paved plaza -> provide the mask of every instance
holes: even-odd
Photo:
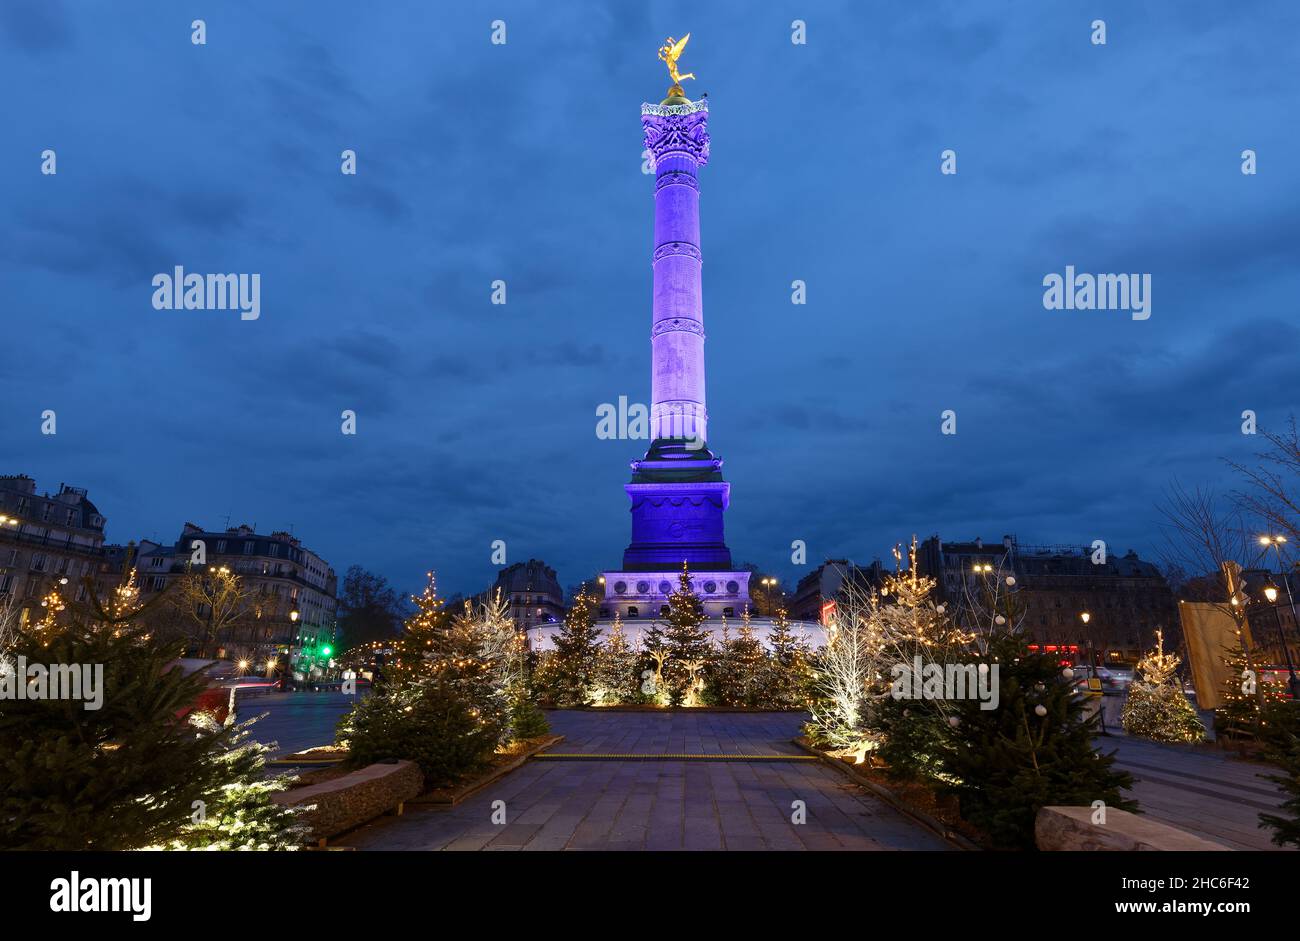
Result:
[[[791,714],[584,712],[548,712],[553,729],[567,738],[551,751],[569,754],[725,754],[795,759],[713,762],[624,758],[585,760],[534,760],[450,810],[408,806],[406,816],[383,818],[338,840],[340,844],[365,849],[432,850],[944,850],[947,843],[817,761],[802,761],[790,741],[797,733],[802,716]],[[505,801],[506,825],[491,823],[495,801]],[[792,823],[794,801],[806,806],[806,822]]]
[[[777,761],[704,762],[603,759],[567,761],[531,761],[451,810],[411,807],[403,818],[384,818],[343,838],[340,843],[368,849],[635,849],[945,849],[945,843],[829,768],[813,763]],[[1285,798],[1275,785],[1258,776],[1271,768],[1235,759],[1213,749],[1165,746],[1118,734],[1097,740],[1103,752],[1118,750],[1118,765],[1136,779],[1130,795],[1139,801],[1143,814],[1236,849],[1273,849],[1268,831],[1258,828],[1257,814],[1277,808]],[[597,755],[713,754],[796,757],[801,753],[792,743],[803,717],[787,713],[630,712],[548,711],[553,730],[567,738],[551,752]],[[333,741],[335,724],[355,700],[341,694],[300,692],[251,697],[240,705],[240,718],[270,713],[253,727],[255,738],[278,742],[280,754]],[[490,824],[491,805],[506,800],[507,825]],[[806,801],[807,823],[791,824],[791,802]],[[1106,717],[1112,730],[1117,726],[1118,701]]]

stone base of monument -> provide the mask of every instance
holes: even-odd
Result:
[[[311,829],[311,837],[319,847],[325,847],[328,839],[341,834],[388,812],[400,815],[406,802],[419,795],[423,788],[423,776],[418,766],[412,761],[397,761],[389,763],[377,763],[320,783],[275,793],[271,799],[283,806],[304,808],[299,821]]]
[[[1139,815],[1107,807],[1104,824],[1093,824],[1094,810],[1090,807],[1068,806],[1041,807],[1035,819],[1035,843],[1041,851],[1232,851],[1229,847]]]

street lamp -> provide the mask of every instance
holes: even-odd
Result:
[[[1297,676],[1285,636],[1276,602],[1278,595],[1278,590],[1270,575],[1264,588],[1265,598],[1273,605],[1279,637],[1288,669],[1288,685],[1293,701],[1300,701],[1300,680]],[[1285,571],[1281,546],[1287,542],[1286,537],[1279,535],[1261,535],[1258,541],[1264,546],[1266,555],[1268,547],[1274,549],[1279,564],[1279,572],[1285,584],[1294,626],[1297,622],[1295,601],[1291,589],[1290,580]]]
[[[1091,634],[1086,629],[1091,619],[1091,614],[1085,611],[1080,613],[1080,619],[1085,626],[1085,641],[1088,649],[1089,673],[1091,678],[1097,679],[1097,672]],[[1109,735],[1105,721],[1105,703],[1104,690],[1100,690],[1100,683],[1098,683],[1098,693],[1101,697],[1097,712],[1100,717],[1100,730],[1102,735]]]
[[[291,673],[295,666],[295,660],[299,666],[302,659],[301,646],[301,634],[296,639],[299,646],[299,651],[297,656],[290,656],[288,669]],[[296,605],[287,613],[291,624],[296,624],[300,617],[300,612]]]
[[[1080,614],[1080,618],[1085,627],[1085,635],[1084,639],[1088,650],[1088,654],[1090,675],[1096,677],[1095,655],[1093,649],[1091,635],[1087,630],[1087,626],[1091,619],[1091,614],[1085,611]]]

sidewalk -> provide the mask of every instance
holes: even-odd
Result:
[[[1125,795],[1137,800],[1144,815],[1238,850],[1278,850],[1270,841],[1271,830],[1258,827],[1258,813],[1275,811],[1285,798],[1276,785],[1257,775],[1274,772],[1271,766],[1239,760],[1203,747],[1164,745],[1130,736],[1112,734],[1095,740],[1101,753],[1116,753],[1116,767],[1133,775],[1135,784]]]

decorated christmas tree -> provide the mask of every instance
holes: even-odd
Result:
[[[806,707],[808,700],[808,688],[811,677],[809,648],[805,639],[794,636],[787,612],[783,607],[778,609],[772,620],[767,639],[769,654],[767,658],[762,697],[764,704],[776,709],[789,709]]]
[[[437,591],[435,574],[429,571],[426,585],[420,594],[411,596],[416,611],[404,622],[403,631],[393,643],[393,654],[382,667],[381,681],[399,684],[430,676],[436,655],[442,650],[445,635],[452,619]]]
[[[545,735],[551,730],[545,715],[533,697],[527,689],[521,689],[512,700],[510,714],[510,736],[513,741],[529,740]]]
[[[710,671],[710,686],[714,700],[720,705],[753,707],[764,705],[765,681],[769,672],[766,654],[754,631],[747,607],[743,612],[737,636],[731,636],[729,627],[724,620],[722,639]]]
[[[553,672],[552,686],[557,706],[584,706],[590,704],[594,693],[598,655],[599,631],[594,622],[595,601],[582,589],[577,595],[554,639],[555,653],[552,664]]]
[[[46,596],[40,618],[11,632],[0,654],[0,686],[24,686],[24,697],[0,696],[0,848],[50,850],[125,850],[149,847],[194,848],[288,848],[301,837],[292,812],[272,804],[268,796],[284,782],[264,780],[264,747],[243,741],[247,728],[199,714],[194,708],[207,683],[200,673],[185,674],[177,661],[185,649],[183,640],[160,637],[143,623],[151,605],[140,604],[132,576],[126,575],[107,601],[94,600],[86,607],[67,604],[63,595],[65,579]],[[51,686],[56,676],[69,685],[56,695]]]
[[[669,609],[666,626],[663,631],[663,644],[667,657],[662,670],[670,705],[696,705],[703,685],[704,670],[713,655],[709,632],[705,626],[700,600],[691,587],[689,569],[685,561],[679,577],[679,589],[668,596]]]
[[[1089,806],[1100,800],[1110,809],[1135,810],[1136,804],[1120,793],[1133,783],[1129,774],[1113,770],[1114,757],[1098,754],[1091,741],[1097,732],[1097,716],[1085,718],[1085,706],[1054,657],[1030,652],[1024,639],[1014,632],[986,637],[987,653],[978,659],[982,668],[997,668],[997,708],[985,709],[976,698],[957,702],[950,718],[951,738],[946,744],[943,770],[951,791],[959,797],[961,816],[982,830],[997,847],[1029,849],[1034,846],[1034,820],[1039,808],[1050,805]]]
[[[310,829],[295,822],[296,812],[273,802],[272,795],[287,789],[292,779],[286,775],[266,776],[264,767],[273,749],[249,738],[249,729],[256,719],[235,725],[233,709],[223,724],[205,713],[192,716],[191,723],[211,734],[220,732],[224,726],[233,726],[229,748],[217,759],[227,767],[228,782],[213,795],[213,801],[195,807],[188,824],[172,839],[150,849],[185,850],[295,850],[309,839]]]
[[[1188,700],[1175,673],[1181,659],[1176,654],[1164,652],[1162,631],[1156,630],[1156,648],[1145,655],[1136,666],[1136,677],[1129,689],[1127,699],[1121,714],[1121,724],[1126,732],[1162,742],[1175,743],[1197,742],[1203,739],[1205,730],[1195,709]]]
[[[905,778],[937,780],[943,777],[944,749],[952,731],[950,721],[958,704],[948,696],[974,695],[978,690],[941,689],[924,696],[924,678],[929,675],[957,675],[973,659],[975,634],[962,629],[950,615],[947,606],[934,603],[935,580],[922,575],[917,564],[917,541],[914,536],[907,553],[907,565],[904,569],[902,548],[895,546],[896,571],[885,577],[881,590],[881,643],[884,653],[881,664],[888,675],[889,694],[882,697],[875,718],[876,726],[885,736],[878,755],[892,774]],[[981,587],[981,595],[995,592],[1006,583],[990,573]]]
[[[1222,704],[1215,712],[1215,728],[1217,734],[1232,737],[1253,737],[1267,741],[1279,724],[1277,711],[1286,706],[1284,685],[1260,674],[1253,664],[1255,659],[1248,656],[1239,638],[1236,647],[1223,649],[1223,659],[1229,669],[1229,675],[1222,688],[1221,696]]]
[[[603,705],[613,705],[637,702],[641,698],[638,668],[639,656],[629,642],[620,616],[616,613],[614,621],[608,630],[598,651],[595,674],[595,685],[598,701]]]
[[[519,711],[518,698],[523,695],[525,654],[523,643],[499,594],[481,603],[477,610],[467,601],[464,612],[453,618],[447,616],[431,574],[424,593],[415,597],[416,611],[408,621],[384,682],[338,723],[339,740],[349,748],[351,764],[363,765],[387,759],[415,760],[420,765],[429,787],[445,784],[487,762],[496,748],[511,738],[511,718],[517,716],[527,724],[534,720]]]

